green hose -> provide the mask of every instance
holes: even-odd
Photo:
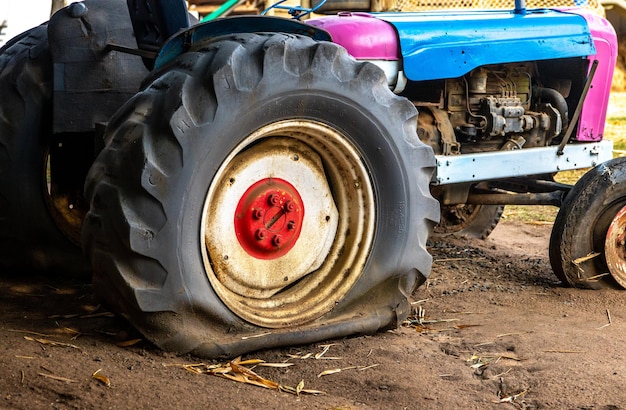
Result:
[[[237,5],[241,0],[228,0],[228,1],[208,15],[204,17],[201,21],[202,22],[210,21],[214,19],[218,18],[225,14]]]

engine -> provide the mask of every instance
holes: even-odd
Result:
[[[460,78],[444,80],[444,87],[439,92],[440,97],[437,103],[416,103],[420,112],[418,133],[423,140],[430,143],[437,153],[450,154],[461,152],[473,152],[549,145],[551,141],[563,132],[567,121],[567,104],[562,94],[556,90],[533,85],[532,73],[534,65],[530,63],[517,63],[502,65],[481,67]]]

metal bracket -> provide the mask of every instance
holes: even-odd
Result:
[[[298,20],[314,12],[320,8],[325,4],[327,0],[323,0],[313,8],[307,8],[300,6],[282,6],[281,4],[288,0],[280,0],[264,10],[260,15],[264,15],[268,12],[273,9],[277,9],[286,10],[288,14],[292,16],[293,19]]]
[[[570,120],[569,125],[565,133],[557,151],[557,155],[563,155],[564,148],[568,142],[574,130],[577,125],[578,120],[582,111],[584,101],[589,90],[598,65],[598,60],[594,60],[591,67],[589,74],[587,77],[582,93],[575,111],[571,119]]]
[[[451,155],[437,155],[436,172],[431,183],[435,185],[444,185],[456,183],[475,182],[514,177],[554,173],[569,170],[593,167],[612,158],[612,141],[604,140],[599,142],[570,144],[565,155],[558,155],[558,146],[541,147],[507,151],[484,152],[473,154]]]
[[[136,49],[114,44],[107,44],[106,47],[107,51],[116,51],[128,54],[139,56],[143,58],[146,58],[154,60],[157,54],[158,53],[145,50]]]

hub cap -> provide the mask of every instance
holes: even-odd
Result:
[[[300,234],[304,217],[304,211],[303,202],[297,190],[288,182],[278,178],[267,178],[254,183],[242,196],[235,212],[235,232],[242,248],[250,255],[259,259],[274,259],[284,255],[293,248]]]

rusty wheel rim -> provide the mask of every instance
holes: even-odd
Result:
[[[605,246],[605,257],[607,265],[612,276],[621,286],[626,288],[626,207],[623,207],[616,215],[613,219],[606,233]]]
[[[244,320],[264,327],[277,328],[302,324],[326,314],[345,296],[361,276],[373,243],[375,219],[374,194],[368,172],[358,152],[342,133],[326,125],[315,121],[292,120],[273,123],[258,130],[247,138],[224,161],[210,185],[204,206],[201,227],[202,247],[205,271],[214,290],[227,307]]]

